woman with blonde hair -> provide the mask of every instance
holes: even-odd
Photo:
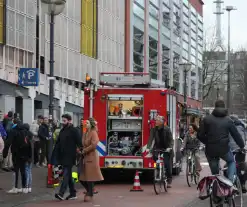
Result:
[[[89,202],[92,201],[93,195],[93,190],[94,182],[101,181],[104,179],[101,172],[99,162],[99,157],[96,148],[99,141],[97,125],[97,122],[92,118],[88,118],[90,119],[86,121],[86,131],[84,135],[83,136],[83,147],[82,154],[83,158],[81,164],[81,170],[79,179],[81,183],[87,191],[85,195],[84,200],[85,202]]]

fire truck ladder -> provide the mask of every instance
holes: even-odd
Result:
[[[149,73],[144,73],[137,72],[133,73],[100,73],[99,77],[100,83],[100,85],[104,86],[119,87],[132,87],[134,88],[139,87],[143,88],[156,87],[164,87],[165,84],[160,84],[156,83],[156,81],[151,80]]]

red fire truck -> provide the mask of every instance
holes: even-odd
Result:
[[[102,169],[106,169],[121,168],[122,170],[153,169],[154,165],[151,155],[146,152],[147,145],[150,133],[150,129],[153,125],[156,115],[160,115],[165,117],[167,123],[170,127],[175,141],[174,147],[174,151],[177,152],[178,127],[179,117],[176,92],[157,85],[152,84],[149,74],[145,73],[99,73],[100,87],[90,82],[90,77],[85,78],[90,83],[85,89],[84,104],[84,119],[88,119],[89,117],[93,117],[97,120],[98,124],[99,135],[100,141],[97,148],[100,158],[100,165]],[[174,169],[176,174],[179,174],[181,169],[181,160],[176,157],[177,153],[175,153],[174,160]]]

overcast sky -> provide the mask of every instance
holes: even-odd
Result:
[[[247,0],[221,0],[225,2],[224,3],[221,7],[228,6],[233,6],[237,8],[237,10],[231,12],[231,43],[234,50],[235,50],[241,47],[245,47],[247,50],[247,9],[246,11],[247,5]],[[203,0],[205,4],[204,7],[204,31],[211,31],[209,32],[215,31],[216,20],[216,16],[214,13],[216,9],[216,5],[212,2],[215,0]],[[228,27],[228,17],[227,12],[224,11],[224,13],[222,16],[222,36],[225,44],[227,43]]]

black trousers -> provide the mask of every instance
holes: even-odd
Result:
[[[93,197],[93,192],[94,182],[86,181],[80,181],[80,182],[82,185],[86,190],[86,195],[92,197]]]
[[[26,187],[26,182],[25,165],[26,162],[25,161],[21,159],[16,158],[14,159],[13,159],[14,175],[14,187],[17,188],[18,188],[19,174],[20,171],[21,177],[22,188],[24,188]]]
[[[40,145],[40,141],[35,141],[34,144],[33,152],[34,150],[33,155],[34,153],[34,164],[40,163],[39,162],[40,159],[39,158]]]
[[[76,191],[74,186],[74,182],[72,176],[72,166],[63,166],[63,180],[61,185],[60,188],[59,194],[63,196],[67,189],[67,187],[69,187],[70,195],[75,196],[76,196]]]
[[[47,163],[50,163],[50,159],[52,151],[52,140],[40,140],[41,155],[40,156],[40,164],[44,163],[46,157]]]

